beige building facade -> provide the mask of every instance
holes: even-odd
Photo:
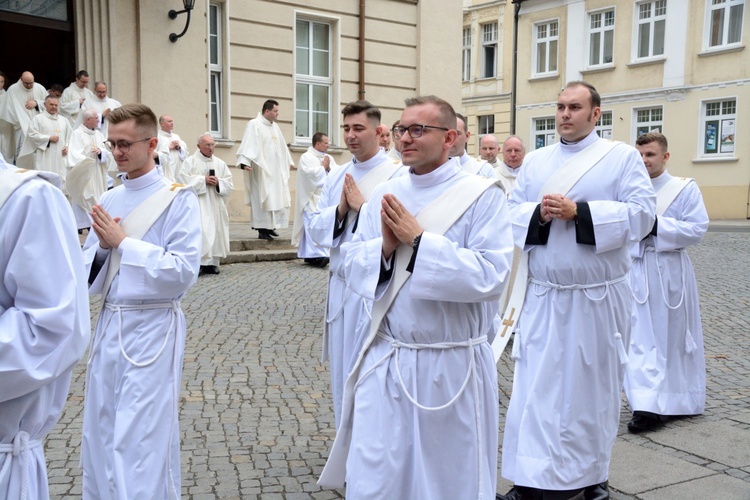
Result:
[[[367,0],[340,2],[321,0],[293,1],[259,0],[196,0],[186,34],[173,43],[168,34],[182,32],[187,16],[183,13],[173,20],[168,17],[169,9],[183,10],[181,1],[111,0],[68,0],[67,17],[59,7],[57,21],[0,10],[0,21],[17,23],[19,33],[30,26],[49,25],[47,37],[65,30],[74,45],[69,54],[76,64],[68,61],[61,83],[67,86],[77,69],[86,69],[94,79],[108,82],[111,97],[123,102],[142,102],[152,107],[157,115],[168,114],[175,119],[175,129],[193,151],[199,135],[210,130],[217,140],[216,154],[233,167],[246,122],[256,116],[267,97],[279,101],[279,124],[295,160],[306,150],[314,133],[322,130],[330,136],[332,154],[339,164],[351,158],[343,143],[341,109],[347,102],[363,98],[382,108],[383,122],[389,126],[400,116],[405,98],[420,94],[437,94],[460,108],[461,83],[459,70],[460,48],[453,42],[461,31],[461,4],[452,0]],[[246,220],[250,213],[243,200],[241,171],[235,170],[235,189],[229,206],[232,220]],[[44,64],[42,57],[31,57],[16,67],[35,72],[34,61]],[[49,0],[50,9],[61,2]],[[11,84],[20,74],[10,74]],[[294,189],[294,174],[289,185]],[[54,82],[41,81],[46,87]]]
[[[750,55],[745,49],[749,17],[745,0],[589,0],[581,1],[523,0],[518,17],[518,58],[515,129],[531,150],[558,141],[554,124],[556,96],[567,81],[585,80],[596,86],[602,96],[602,117],[596,127],[601,136],[633,144],[638,135],[650,130],[661,130],[669,138],[671,157],[667,166],[673,175],[695,178],[701,189],[711,218],[747,218],[750,199],[750,142],[737,140],[744,127],[750,125]],[[500,139],[511,126],[504,123],[512,80],[504,69],[501,77],[496,78],[497,92],[494,101],[483,94],[484,80],[464,74],[463,109],[474,117],[485,111],[495,114],[495,132]],[[500,54],[504,65],[510,67],[512,55],[513,4],[509,2],[474,2],[478,5],[464,5],[464,26],[483,34],[489,22],[504,26]],[[472,51],[481,54],[481,40],[473,40]],[[492,10],[498,13],[494,20],[483,14]],[[472,122],[479,126],[479,117]]]

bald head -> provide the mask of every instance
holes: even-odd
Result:
[[[21,78],[22,85],[27,89],[29,89],[33,88],[35,80],[34,79],[34,75],[30,72],[27,71],[22,73]]]
[[[494,163],[496,161],[499,150],[499,143],[497,139],[494,135],[484,135],[480,140],[480,154],[482,159],[490,163]]]
[[[174,121],[172,117],[168,115],[162,115],[159,119],[159,123],[162,130],[166,132],[171,133],[174,127]]]

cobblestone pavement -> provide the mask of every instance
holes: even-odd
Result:
[[[188,324],[181,407],[183,496],[189,498],[331,499],[343,497],[343,491],[321,490],[316,483],[334,436],[328,370],[320,361],[321,328],[326,272],[294,261],[226,265],[219,276],[202,276],[183,302]],[[630,415],[625,405],[610,476],[614,499],[647,498],[696,498],[692,496],[658,495],[660,486],[678,487],[693,480],[717,481],[711,490],[720,493],[713,498],[750,498],[750,465],[745,438],[750,435],[750,356],[748,338],[750,323],[750,233],[708,232],[703,244],[690,252],[698,276],[702,305],[708,376],[708,408],[703,416],[668,423],[669,430],[637,436],[628,434],[625,425]],[[81,498],[81,473],[78,467],[81,436],[84,371],[83,362],[76,369],[69,399],[60,422],[45,440],[52,498]],[[499,366],[501,434],[512,382],[512,367],[506,355]],[[669,464],[666,473],[645,461],[660,456]],[[510,484],[500,478],[497,491],[505,492]],[[736,496],[721,493],[723,487],[742,492]],[[92,302],[93,319],[99,308]],[[683,427],[690,437],[680,437]],[[742,448],[734,454],[732,446]]]

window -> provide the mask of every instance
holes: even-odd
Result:
[[[745,0],[707,0],[708,5],[707,20],[709,24],[708,37],[708,47],[717,47],[738,44],[741,42],[743,17]]]
[[[556,128],[555,117],[550,118],[542,118],[534,119],[534,140],[535,150],[551,144],[555,143],[555,132]]]
[[[471,45],[471,27],[463,28],[463,37],[462,60],[462,81],[469,81],[470,77]]]
[[[498,37],[498,23],[491,23],[489,24],[482,25],[482,47],[483,55],[482,64],[483,62],[482,78],[492,78],[496,76],[497,43]]]
[[[719,155],[734,156],[735,147],[736,109],[736,99],[728,99],[717,101],[707,101],[702,104],[702,136],[703,138],[701,147],[703,155]]]
[[[613,116],[612,111],[602,111],[602,112],[595,126],[596,133],[602,138],[611,140],[613,136],[613,122],[612,118]]]
[[[333,82],[332,75],[331,38],[332,26],[328,23],[310,20],[298,19],[296,23],[295,72],[296,85],[295,90],[295,137],[309,141],[315,133],[320,132],[330,136],[330,114]]]
[[[662,132],[663,124],[663,111],[662,107],[655,107],[657,108],[636,109],[636,138],[651,131],[655,131]]]
[[[479,136],[490,134],[494,134],[494,127],[495,123],[494,119],[494,115],[483,115],[478,117],[478,132]]]
[[[613,63],[613,57],[614,27],[615,13],[614,9],[601,12],[593,13],[589,15],[589,66],[594,66]]]
[[[534,37],[536,47],[535,54],[535,67],[537,75],[557,72],[558,23],[557,20],[549,22],[535,25],[534,28],[535,32]]]
[[[222,30],[223,21],[222,10],[222,5],[217,3],[210,3],[208,16],[209,26],[209,105],[209,129],[212,134],[218,137],[223,137],[223,54],[222,45],[223,41]]]
[[[646,58],[660,56],[664,54],[666,14],[667,0],[657,0],[653,1],[643,2],[637,5],[638,18],[637,23],[637,58]]]

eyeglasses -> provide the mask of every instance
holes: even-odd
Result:
[[[122,140],[114,142],[109,140],[104,142],[105,147],[112,153],[116,147],[121,153],[125,153],[129,152],[130,148],[133,144],[148,141],[153,138],[149,137],[136,141],[131,142]]]
[[[414,124],[407,127],[401,126],[395,126],[392,130],[394,137],[398,139],[402,138],[403,134],[408,131],[409,135],[413,138],[420,138],[423,134],[424,129],[436,129],[446,131],[450,130],[450,129],[442,127],[418,124]]]

